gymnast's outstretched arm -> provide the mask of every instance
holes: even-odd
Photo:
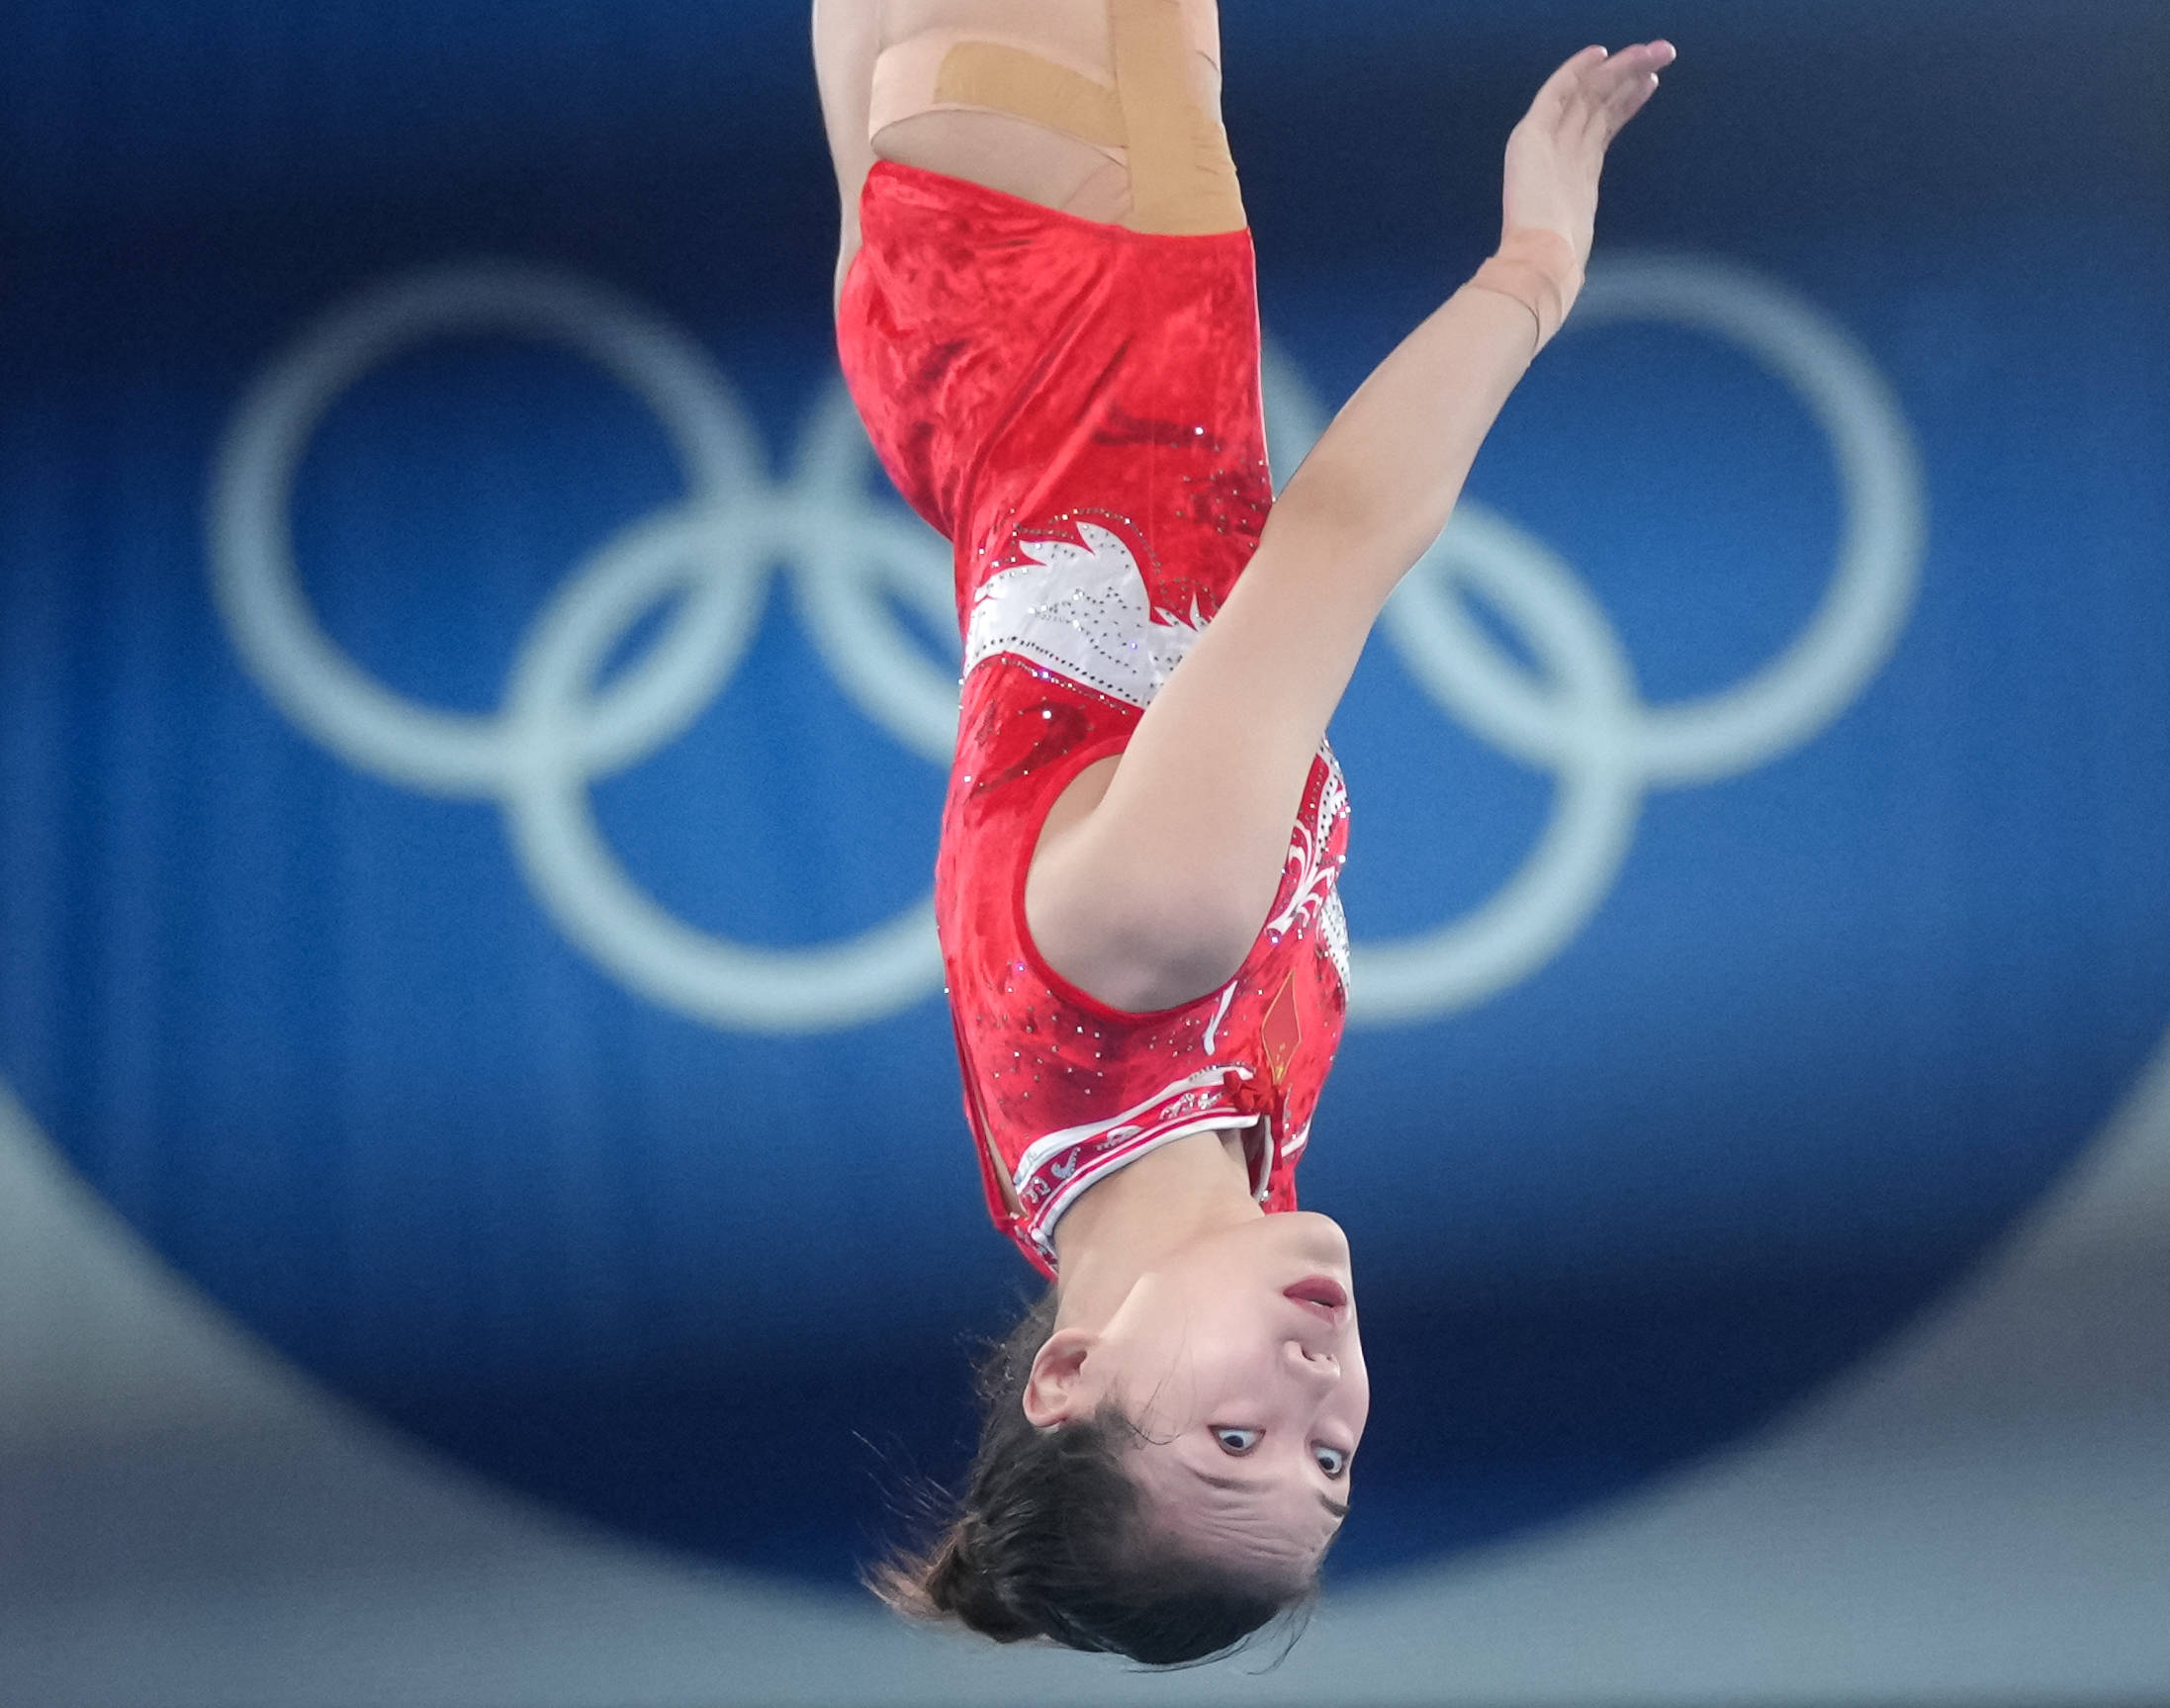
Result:
[[[1674,50],[1660,41],[1609,54],[1595,46],[1574,56],[1548,80],[1507,144],[1501,252],[1384,360],[1337,415],[1273,508],[1256,552],[1221,611],[1145,711],[1102,797],[1083,817],[1051,819],[1032,867],[1027,909],[1036,942],[1055,966],[1097,994],[1137,1010],[1175,1004],[1214,989],[1239,967],[1271,906],[1312,758],[1386,598],[1443,530],[1482,443],[1529,362],[1571,305],[1589,251],[1603,154],[1648,99]]]

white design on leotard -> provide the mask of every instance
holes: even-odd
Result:
[[[1231,979],[1225,989],[1212,1021],[1209,1025],[1203,1038],[1203,1046],[1210,1053],[1216,1049],[1219,1029],[1226,1017],[1240,987],[1241,979]]]
[[[1321,940],[1340,979],[1344,994],[1352,990],[1349,935],[1343,904],[1337,887],[1328,894],[1319,916]]]
[[[1206,627],[1195,601],[1189,618],[1153,609],[1141,571],[1128,544],[1107,528],[1081,519],[1074,521],[1078,539],[1020,540],[1017,547],[1033,561],[993,574],[975,594],[967,632],[963,674],[968,676],[983,660],[1006,652],[1047,667],[1077,682],[1140,708],[1145,707]]]
[[[1340,864],[1328,856],[1328,846],[1336,821],[1347,812],[1347,784],[1323,743],[1320,751],[1328,765],[1315,822],[1298,819],[1286,862],[1297,869],[1289,903],[1267,924],[1266,931],[1276,937],[1292,929],[1300,933],[1315,921],[1322,943],[1346,991],[1349,986],[1348,937],[1345,917],[1336,886]]]

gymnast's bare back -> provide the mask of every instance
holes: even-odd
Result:
[[[813,31],[817,77],[844,215],[837,279],[841,280],[858,245],[857,213],[861,182],[875,158],[887,159],[953,176],[1088,219],[1125,224],[1132,212],[1129,172],[1112,153],[1048,126],[999,112],[943,110],[901,116],[868,137],[878,57],[891,48],[903,56],[955,38],[1008,41],[1104,84],[1115,80],[1109,0],[814,0]],[[1181,0],[1193,48],[1186,67],[1190,94],[1201,110],[1219,123],[1221,84],[1216,0]]]

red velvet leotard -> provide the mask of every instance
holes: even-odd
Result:
[[[1246,1125],[1253,1188],[1269,1212],[1296,1208],[1294,1173],[1343,1026],[1348,952],[1336,883],[1346,847],[1347,791],[1328,748],[1313,760],[1273,911],[1229,984],[1170,1011],[1123,1014],[1066,983],[1037,953],[1024,922],[1025,877],[1046,810],[1083,766],[1123,749],[1154,691],[1224,599],[1256,545],[1272,496],[1265,452],[1253,248],[1247,229],[1213,235],[1153,235],[1081,219],[936,173],[879,161],[861,194],[862,247],[848,273],[838,324],[843,369],[880,459],[906,499],[952,543],[965,657],[960,731],[938,854],[936,908],[963,1081],[992,1217],[1050,1278],[1055,1220],[1088,1185],[1160,1144],[1205,1128]]]

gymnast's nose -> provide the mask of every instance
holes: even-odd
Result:
[[[1331,1352],[1313,1351],[1299,1340],[1291,1339],[1285,1343],[1284,1355],[1293,1370],[1307,1381],[1330,1385],[1339,1381],[1341,1373],[1339,1362]]]

